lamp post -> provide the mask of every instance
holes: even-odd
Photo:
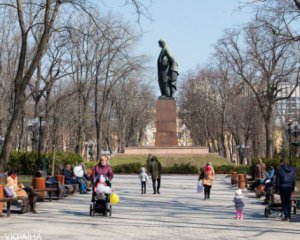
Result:
[[[41,153],[42,137],[42,119],[43,117],[41,113],[39,116],[39,133],[38,148],[38,154],[37,165],[37,169],[38,171],[42,170],[41,164],[42,165]]]
[[[288,121],[288,134],[289,140],[288,138],[289,146],[289,159],[290,167],[292,163],[292,159],[291,146],[291,139],[292,135],[291,126],[293,122],[290,118]]]
[[[37,133],[37,125],[39,120],[37,119],[39,118],[35,118],[33,119],[28,119],[28,121],[27,126],[30,131],[32,131],[32,136],[31,140],[32,142],[31,151],[36,151],[36,147],[37,139],[36,137]]]
[[[32,151],[36,151],[37,150],[38,155],[36,165],[37,171],[43,170],[46,171],[46,167],[45,162],[42,162],[41,154],[42,146],[42,133],[43,128],[45,125],[45,121],[43,121],[43,114],[40,114],[38,118],[36,118],[28,120],[28,124],[27,125],[30,130],[32,130],[32,139],[31,137],[32,143]],[[37,149],[36,148],[36,143],[38,144]],[[38,135],[38,139],[37,137]]]

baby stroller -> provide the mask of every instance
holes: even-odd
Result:
[[[97,194],[96,189],[97,185],[102,181],[104,181],[100,179],[104,177],[98,176],[94,179],[92,189],[92,197],[90,207],[90,213],[89,211],[90,216],[95,216],[96,213],[106,216],[112,216],[112,207],[110,203],[110,193],[105,193],[103,192],[99,194]],[[105,179],[105,183],[106,187],[111,187],[111,185],[110,181],[106,178]]]
[[[269,199],[266,199],[267,204],[265,208],[265,217],[267,217],[267,218],[273,215],[277,216],[281,216],[282,218],[282,208],[280,196],[279,194],[276,194],[273,187],[271,187],[268,189],[268,193]]]

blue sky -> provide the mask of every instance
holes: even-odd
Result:
[[[150,65],[156,66],[156,62],[160,49],[157,42],[160,38],[164,39],[173,53],[179,65],[180,73],[184,73],[190,69],[195,69],[197,65],[205,64],[209,59],[212,49],[212,45],[216,43],[218,39],[222,37],[224,29],[236,26],[245,23],[250,20],[252,15],[248,9],[238,10],[241,0],[157,0],[153,0],[149,10],[154,21],[143,19],[140,24],[144,32],[145,32],[137,47],[137,53],[150,55],[151,60]],[[131,21],[136,25],[132,7],[124,7],[124,0],[112,0],[105,3],[108,9],[114,13],[123,15],[125,19]],[[149,0],[141,0],[146,2]]]

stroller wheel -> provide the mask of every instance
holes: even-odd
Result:
[[[91,203],[90,208],[89,215],[92,216],[93,210],[92,204]]]
[[[265,217],[269,218],[270,212],[269,208],[267,206],[265,209]]]
[[[110,206],[109,211],[109,216],[112,216],[112,206]]]
[[[107,217],[108,215],[108,211],[106,209],[105,212],[103,215]]]

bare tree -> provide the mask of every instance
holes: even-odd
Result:
[[[3,171],[6,167],[9,154],[12,148],[13,140],[13,131],[16,127],[26,100],[26,88],[37,70],[37,76],[42,67],[40,64],[47,50],[53,32],[56,31],[62,32],[66,29],[66,25],[64,23],[73,12],[72,12],[71,8],[76,11],[80,11],[90,17],[97,27],[97,17],[93,16],[86,4],[87,1],[80,0],[68,1],[53,0],[37,1],[30,0],[28,1],[17,0],[16,2],[11,0],[7,0],[0,3],[0,8],[11,8],[14,12],[14,17],[16,17],[18,22],[19,30],[18,34],[21,38],[20,45],[20,49],[18,52],[18,63],[16,71],[13,78],[14,93],[13,96],[12,114],[6,131],[4,145],[0,157],[0,170]],[[132,4],[137,12],[138,16],[144,12],[145,8],[139,1],[126,2]],[[65,15],[59,19],[59,14],[63,9],[69,16]],[[62,20],[59,22],[63,24],[60,25],[57,20]]]
[[[291,42],[286,42],[281,36],[273,34],[271,30],[263,25],[260,25],[255,22],[248,25],[244,30],[244,32],[231,30],[226,31],[226,36],[219,41],[218,53],[227,61],[231,64],[233,70],[249,87],[252,91],[259,105],[264,120],[266,139],[266,156],[271,158],[272,152],[272,133],[274,106],[277,101],[289,98],[298,85],[299,79],[299,69],[298,71],[299,61],[295,49],[295,45]]]

